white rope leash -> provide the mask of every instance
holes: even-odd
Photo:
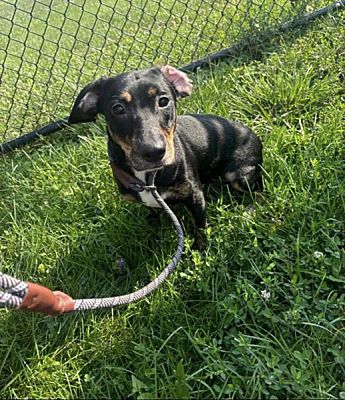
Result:
[[[27,283],[23,282],[10,276],[0,272],[0,308],[18,308],[22,302],[25,295],[26,295],[28,287]]]
[[[176,267],[183,253],[184,243],[184,236],[182,227],[175,215],[159,194],[154,184],[155,172],[148,175],[148,186],[143,185],[143,189],[151,191],[154,197],[161,207],[168,215],[172,221],[178,236],[178,244],[173,259],[168,265],[154,280],[144,287],[130,294],[120,296],[105,298],[99,298],[79,299],[75,300],[74,307],[74,311],[78,311],[103,308],[109,308],[132,303],[137,301],[150,294],[162,284],[166,280]],[[0,308],[19,308],[22,303],[24,298],[28,291],[28,284],[3,273],[0,272]]]

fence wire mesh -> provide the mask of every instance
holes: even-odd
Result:
[[[235,42],[271,29],[282,23],[329,4],[326,0],[164,0],[16,0],[10,1],[0,0],[0,141],[15,137],[36,127],[63,116],[68,112],[78,90],[92,79],[102,75],[115,74],[131,69],[165,63],[180,66],[226,47]]]

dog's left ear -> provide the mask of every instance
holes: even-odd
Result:
[[[101,112],[99,105],[100,103],[100,97],[103,90],[104,84],[108,77],[103,77],[92,82],[82,89],[77,98],[75,102],[68,120],[69,123],[74,124],[82,122],[88,122],[95,121],[98,113]]]
[[[160,68],[161,71],[165,77],[174,87],[178,96],[181,97],[185,97],[190,95],[192,91],[192,86],[193,88],[192,82],[185,73],[169,65],[166,65]]]

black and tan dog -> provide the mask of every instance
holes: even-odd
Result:
[[[196,228],[206,228],[206,216],[203,184],[218,176],[238,191],[262,190],[261,170],[262,156],[262,146],[258,137],[249,129],[243,125],[217,116],[207,115],[176,115],[176,102],[178,98],[190,95],[192,88],[192,83],[186,74],[170,66],[126,73],[110,78],[102,78],[87,85],[77,97],[69,119],[69,123],[95,121],[98,113],[103,114],[107,125],[108,141],[108,151],[115,179],[123,196],[143,202],[147,207],[160,207],[149,191],[136,192],[132,189],[131,182],[146,182],[146,175],[149,171],[158,170],[155,183],[161,196],[168,201],[182,201],[189,209],[194,219]],[[202,246],[202,235],[198,234],[195,244],[197,248]]]

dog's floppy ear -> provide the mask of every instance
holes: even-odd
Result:
[[[69,123],[74,124],[82,122],[88,122],[95,121],[98,113],[100,112],[99,101],[105,82],[108,78],[107,77],[103,77],[99,79],[92,82],[82,89],[77,98],[75,102],[68,120]]]
[[[165,77],[174,87],[178,96],[181,97],[185,97],[190,95],[192,91],[192,86],[193,88],[192,82],[185,73],[169,65],[166,65],[160,68],[161,71]]]

